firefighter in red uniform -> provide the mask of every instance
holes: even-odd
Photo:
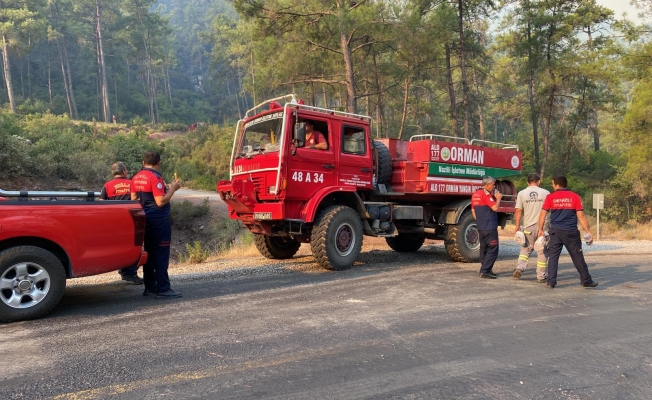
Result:
[[[127,177],[128,173],[126,165],[122,162],[114,162],[111,168],[114,178],[111,180],[105,183],[101,190],[100,199],[105,200],[131,200],[131,180]],[[137,265],[132,267],[123,268],[118,271],[123,280],[133,283],[137,285],[143,284],[144,280],[137,275],[138,267]]]
[[[306,135],[305,148],[311,149],[326,150],[328,149],[328,144],[324,136],[321,132],[314,130],[314,122],[311,120],[306,120]]]
[[[498,255],[499,249],[498,231],[497,230],[498,224],[497,211],[502,197],[501,193],[495,190],[495,178],[488,176],[484,176],[482,180],[482,187],[474,192],[472,196],[472,211],[473,215],[476,220],[480,243],[480,259],[481,267],[479,273],[481,278],[494,279],[498,276],[493,273],[492,269]]]
[[[175,192],[181,187],[179,180],[175,179],[170,185],[168,190],[165,183],[158,170],[160,166],[160,154],[156,152],[146,152],[143,156],[143,168],[132,178],[132,191],[131,196],[132,200],[139,199],[146,216],[146,224],[144,245],[148,255],[147,261],[143,268],[145,285],[144,296],[155,294],[157,298],[174,298],[181,297],[181,293],[171,290],[168,273],[171,235],[170,210],[170,200]]]
[[[547,212],[551,212],[548,249],[548,271],[547,284],[548,288],[554,288],[557,283],[558,262],[563,246],[566,248],[581,278],[581,286],[590,288],[595,287],[599,284],[591,279],[583,254],[580,233],[577,227],[578,220],[587,234],[586,241],[590,245],[593,241],[589,225],[583,210],[583,206],[580,196],[567,188],[567,177],[560,175],[552,178],[552,184],[554,192],[546,197],[540,215],[538,237],[544,236],[543,225]]]

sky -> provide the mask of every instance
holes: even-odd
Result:
[[[623,12],[627,12],[627,19],[639,23],[644,22],[639,18],[637,17],[638,11],[634,6],[630,5],[630,0],[596,0],[596,3],[612,10],[615,12],[615,17],[619,19],[622,18]]]

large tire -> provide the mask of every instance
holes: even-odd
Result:
[[[269,236],[261,234],[255,234],[255,238],[254,242],[256,247],[261,254],[262,255],[270,259],[288,259],[293,257],[299,249],[301,244],[297,240],[287,237],[283,237]]]
[[[318,216],[313,227],[311,237],[311,248],[314,258],[323,268],[336,271],[348,269],[353,265],[361,250],[363,238],[362,231],[362,224],[359,216],[355,210],[345,206],[331,206],[321,211]]]
[[[377,184],[388,184],[391,182],[392,174],[392,168],[393,168],[391,155],[388,148],[382,143],[378,141],[373,141],[374,148],[378,149],[378,158],[377,162],[378,166]]]
[[[419,250],[422,246],[425,241],[425,234],[421,233],[400,233],[396,236],[392,237],[386,237],[386,241],[390,248],[398,252],[415,252]]]
[[[479,235],[476,222],[470,209],[463,212],[457,225],[448,225],[445,237],[445,246],[449,255],[454,261],[465,262],[477,262],[479,259],[479,252],[480,244]]]
[[[16,246],[0,252],[0,321],[11,322],[38,318],[50,312],[60,301],[64,293],[66,282],[66,275],[62,264],[58,258],[50,252],[39,247],[31,246]]]

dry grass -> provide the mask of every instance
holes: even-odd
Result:
[[[624,224],[618,224],[614,222],[600,222],[600,239],[611,240],[643,240],[652,238],[652,224],[641,224],[634,222],[628,222]],[[595,235],[597,232],[597,224],[595,220],[590,222],[592,231]]]
[[[652,223],[644,224],[637,223],[633,221],[629,221],[623,224],[618,223],[611,221],[606,222],[601,219],[600,226],[600,240],[646,240],[652,238]],[[587,216],[588,221],[592,232],[594,236],[597,236],[597,218],[594,216]],[[505,230],[499,230],[499,234],[509,236],[514,232],[514,225],[512,221],[506,225]],[[578,227],[583,233],[583,229],[578,225]]]
[[[231,246],[227,249],[220,252],[214,257],[211,258],[211,259],[215,258],[215,260],[219,259],[230,258],[236,258],[249,257],[260,256],[259,252],[253,243],[238,243]]]

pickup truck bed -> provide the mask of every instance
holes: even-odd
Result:
[[[145,224],[145,216],[139,203],[130,201],[96,201],[93,196],[77,200],[33,200],[20,195],[18,199],[0,198],[0,321],[8,322],[39,317],[51,311],[62,298],[66,279],[100,274],[136,265],[144,265],[148,254],[142,250]],[[10,192],[0,191],[0,196]]]

